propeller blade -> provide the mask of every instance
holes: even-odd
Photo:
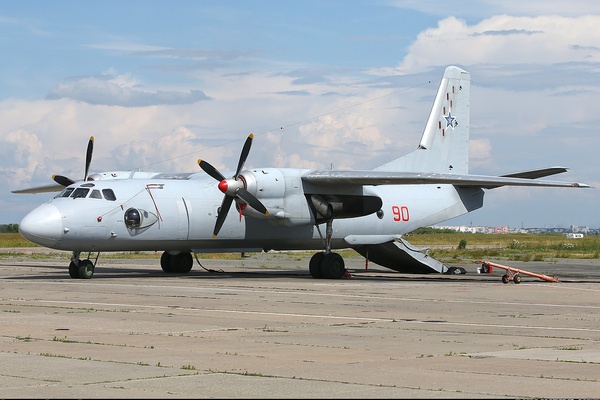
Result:
[[[199,159],[198,163],[202,170],[219,182],[218,188],[225,194],[217,218],[212,237],[216,237],[222,226],[225,220],[233,202],[236,198],[244,202],[249,205],[257,211],[265,215],[269,215],[267,208],[252,194],[243,187],[244,182],[238,178],[249,154],[254,136],[251,133],[246,140],[240,155],[237,168],[235,174],[232,178],[228,179],[208,162]]]
[[[250,134],[246,140],[241,153],[235,175],[234,174],[234,179],[238,180],[237,179],[244,165],[249,153],[254,135]]]
[[[207,162],[203,160],[198,160],[198,163],[202,170],[203,170],[209,175],[219,182],[225,180],[226,178],[215,168],[210,164]]]
[[[91,136],[88,143],[86,155],[85,173],[84,177],[84,181],[87,180],[88,175],[89,167],[91,163],[93,148],[94,137],[92,136]]]
[[[268,211],[264,205],[253,195],[244,188],[240,188],[236,190],[236,196],[240,198],[257,211],[263,214],[268,215]]]
[[[230,196],[225,195],[221,204],[213,233],[213,237],[216,237],[222,226],[226,218],[234,198]]]
[[[76,182],[72,180],[71,179],[64,176],[58,175],[53,175],[52,178],[55,182],[65,187],[66,187],[74,183]]]

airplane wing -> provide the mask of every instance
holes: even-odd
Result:
[[[430,184],[450,184],[460,186],[475,186],[489,189],[502,186],[524,186],[589,188],[589,185],[582,183],[545,180],[536,180],[532,178],[564,172],[564,168],[558,167],[524,172],[503,176],[494,176],[462,174],[403,172],[371,170],[367,171],[345,170],[314,170],[302,176],[302,180],[308,183],[319,185],[405,185]]]
[[[60,192],[64,187],[63,185],[55,184],[56,185],[51,185],[32,188],[23,189],[19,190],[15,190],[11,191],[11,193],[20,194],[35,194],[39,193],[56,192]]]

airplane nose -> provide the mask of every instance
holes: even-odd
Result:
[[[19,231],[21,235],[30,241],[39,245],[52,248],[59,240],[62,234],[62,222],[60,213],[54,205],[50,204],[44,204],[35,209],[25,216],[19,225]]]

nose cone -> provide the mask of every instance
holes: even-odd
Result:
[[[42,246],[51,248],[60,240],[62,233],[62,223],[61,216],[57,208],[51,204],[44,204],[35,209],[24,217],[19,226],[19,231],[22,236],[32,242]]]

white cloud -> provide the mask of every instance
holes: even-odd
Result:
[[[0,176],[4,178],[1,184],[5,187],[15,187],[16,184],[23,181],[28,181],[33,175],[43,155],[43,147],[42,143],[36,135],[31,133],[24,129],[20,129],[15,131],[9,132],[5,135],[0,136],[0,159],[2,159],[0,166]]]
[[[483,20],[473,25],[455,17],[450,17],[440,20],[437,27],[427,29],[419,34],[406,55],[394,73],[403,74],[418,72],[440,64],[476,65],[481,64],[508,65],[513,64],[550,64],[568,62],[600,62],[600,37],[595,33],[600,23],[600,16],[592,15],[571,18],[562,16],[516,17],[505,15],[498,15]]]
[[[160,104],[187,104],[209,99],[202,90],[177,91],[169,90],[150,89],[141,87],[137,81],[132,82],[129,77],[104,74],[99,76],[76,77],[58,83],[48,92],[47,99],[52,100],[67,98],[98,105],[116,105],[130,107],[150,106]]]

